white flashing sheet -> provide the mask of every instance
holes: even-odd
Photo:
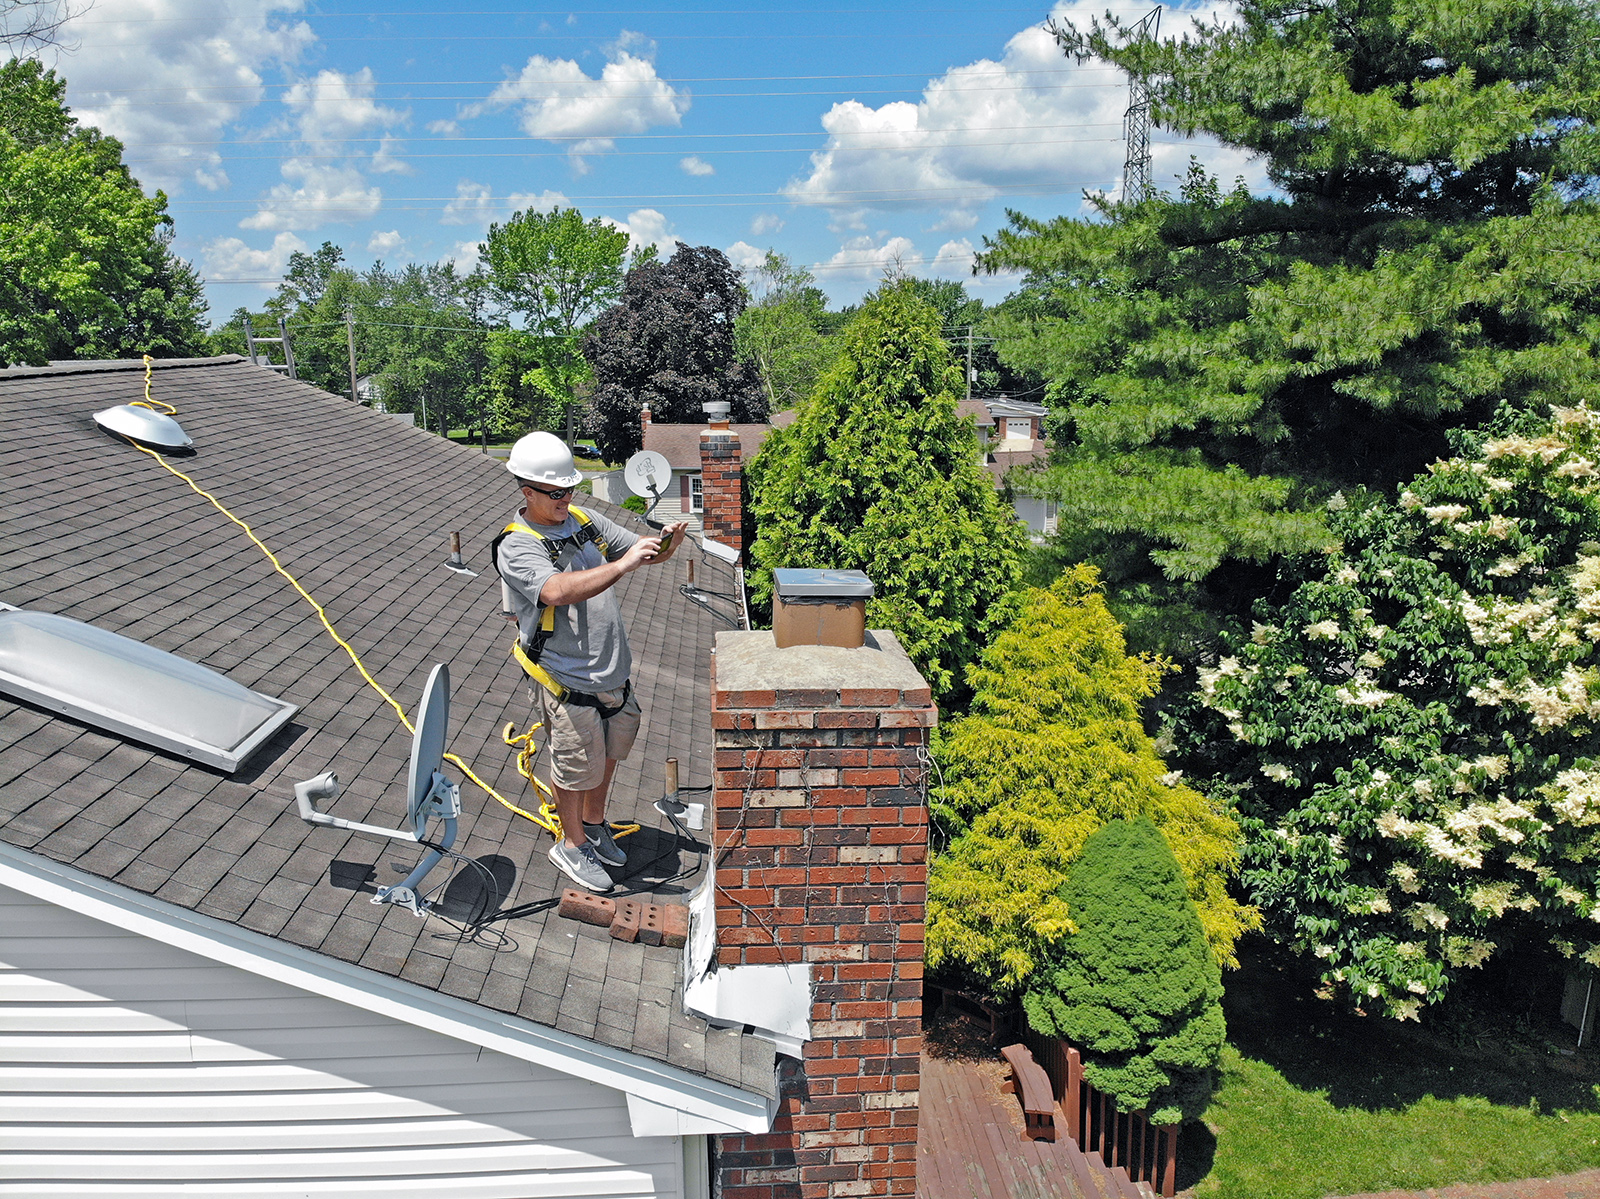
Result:
[[[124,636],[59,615],[16,609],[0,611],[0,691],[80,722],[161,748],[210,766],[233,773],[296,712],[296,706],[249,689],[208,668]]]

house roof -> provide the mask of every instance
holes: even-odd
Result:
[[[995,423],[987,403],[980,399],[963,399],[957,401],[956,410],[958,416],[971,416],[977,428],[991,428]]]
[[[1050,455],[1046,442],[1035,440],[1029,449],[1014,451],[992,451],[988,456],[987,468],[993,476],[997,485],[1003,481],[1008,472],[1017,468],[1024,468],[1046,461]]]
[[[295,593],[237,527],[147,455],[96,429],[90,413],[143,395],[142,364],[102,361],[0,371],[0,602],[77,618],[203,663],[241,683],[301,706],[293,720],[232,776],[0,697],[0,842],[173,905],[375,973],[771,1098],[775,1091],[773,1046],[741,1032],[718,1032],[682,1010],[682,950],[612,940],[606,930],[559,918],[552,906],[565,881],[548,862],[549,836],[460,777],[463,809],[457,849],[509,880],[500,907],[523,909],[489,936],[461,937],[444,922],[369,903],[372,885],[394,884],[416,859],[407,846],[300,821],[292,784],[332,768],[346,785],[331,813],[392,828],[405,822],[401,786],[412,739]],[[152,395],[173,405],[197,452],[168,459],[247,522],[312,593],[370,669],[413,715],[432,664],[450,662],[453,688],[449,747],[519,807],[533,798],[499,732],[508,720],[526,728],[532,705],[509,645],[487,547],[518,503],[502,463],[236,357],[157,362]],[[610,816],[643,825],[624,845],[645,869],[641,897],[677,902],[704,877],[705,859],[667,834],[650,801],[661,794],[664,759],[678,757],[685,787],[711,782],[708,661],[717,620],[679,595],[683,565],[633,571],[619,585],[646,722],[632,757],[618,770]],[[482,876],[467,868],[452,879],[442,909],[458,914]],[[460,531],[472,579],[444,568],[449,531]],[[697,567],[709,589],[732,590],[727,568],[702,558]],[[635,517],[597,500],[592,507],[623,523]]]
[[[666,456],[673,470],[698,472],[701,468],[700,435],[706,427],[702,424],[652,423],[644,428],[643,449],[661,453]],[[786,427],[796,419],[797,413],[791,409],[772,414],[771,422],[766,424],[733,423],[729,426],[740,438],[741,462],[749,462],[773,428]]]

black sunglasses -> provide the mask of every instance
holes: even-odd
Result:
[[[523,484],[525,488],[546,496],[555,501],[566,499],[575,493],[577,487],[569,487],[552,490],[547,490],[528,484]]]

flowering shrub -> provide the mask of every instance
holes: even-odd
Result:
[[[1452,977],[1519,939],[1540,938],[1561,953],[1600,967],[1600,748],[1595,717],[1600,708],[1594,653],[1600,626],[1600,413],[1557,409],[1553,419],[1466,445],[1462,456],[1435,464],[1391,502],[1367,496],[1330,502],[1330,525],[1341,542],[1304,570],[1281,608],[1260,604],[1252,633],[1231,638],[1231,654],[1201,674],[1196,703],[1177,722],[1185,753],[1233,792],[1245,838],[1240,875],[1271,930],[1322,961],[1326,984],[1401,1020],[1442,997]]]

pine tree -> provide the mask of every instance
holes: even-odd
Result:
[[[1600,14],[1585,0],[1409,4],[1324,0],[1242,0],[1237,19],[1156,44],[1115,23],[1059,31],[1069,55],[1101,58],[1149,80],[1155,121],[1167,130],[1206,134],[1263,158],[1279,196],[1259,198],[1192,169],[1178,194],[1127,206],[1099,200],[1098,220],[1022,218],[989,241],[984,267],[1027,271],[1023,292],[990,323],[1008,363],[1047,376],[1063,412],[1061,454],[1042,484],[1060,499],[1065,561],[1088,555],[1104,566],[1120,614],[1139,617],[1141,639],[1192,650],[1211,634],[1217,613],[1245,614],[1278,556],[1327,543],[1317,507],[1339,488],[1393,486],[1448,450],[1448,430],[1482,423],[1501,401],[1532,409],[1574,404],[1600,390],[1595,279],[1600,276],[1600,214],[1592,200],[1599,144]]]
[[[1111,821],[1089,837],[1061,889],[1078,930],[1063,941],[1053,961],[1032,979],[1022,1001],[1033,1030],[1070,1041],[1083,1052],[1085,1081],[1114,1098],[1120,1111],[1147,1111],[1152,1124],[1168,1124],[1199,1117],[1211,1093],[1225,1032],[1220,969],[1209,950],[1182,873],[1165,838],[1148,818]]]
[[[868,624],[893,630],[941,700],[951,696],[971,659],[1008,615],[1007,600],[1020,576],[1025,537],[983,466],[972,424],[955,414],[961,374],[939,334],[939,315],[901,283],[888,283],[867,302],[845,333],[843,351],[799,409],[794,425],[771,433],[750,468],[751,506],[757,525],[752,589],[758,604],[770,604],[774,567],[818,567],[865,570],[877,587],[868,606]]]
[[[1110,819],[1140,816],[1153,819],[1177,849],[1188,893],[1199,906],[1206,940],[1217,962],[1232,963],[1234,941],[1256,918],[1228,895],[1227,882],[1237,855],[1237,828],[1164,766],[1141,722],[1141,703],[1155,691],[1163,664],[1126,654],[1121,630],[1107,608],[1092,567],[1068,570],[1050,589],[1027,592],[1018,618],[998,636],[968,673],[974,690],[970,713],[942,727],[933,751],[939,770],[930,798],[935,824],[949,847],[935,858],[929,878],[928,964],[999,996],[1014,993],[1052,954],[1076,916],[1058,888],[1090,836]]]

